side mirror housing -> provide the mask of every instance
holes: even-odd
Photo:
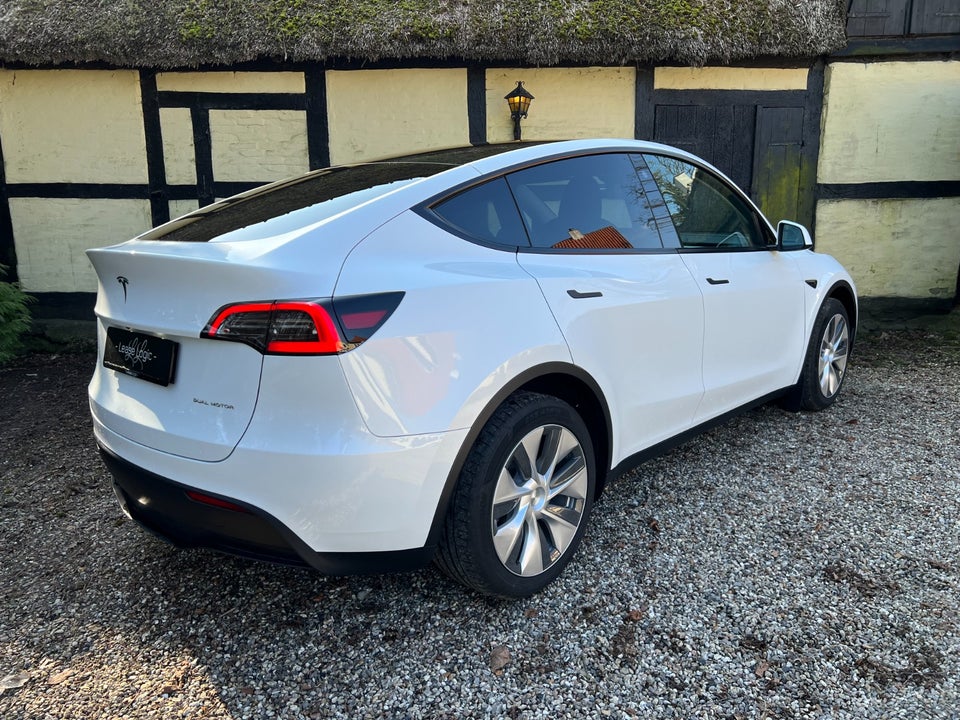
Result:
[[[814,242],[808,230],[803,226],[794,222],[784,220],[778,223],[777,232],[777,249],[781,251],[788,251],[808,249],[814,249]]]

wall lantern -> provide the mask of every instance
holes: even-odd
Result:
[[[505,99],[508,103],[514,125],[514,140],[521,140],[521,135],[520,122],[522,118],[526,118],[530,104],[534,97],[523,86],[522,81],[518,81],[517,87],[505,96]]]

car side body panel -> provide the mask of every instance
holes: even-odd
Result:
[[[798,374],[806,345],[804,286],[791,254],[762,249],[758,250],[722,252],[684,252],[680,255],[702,291],[705,326],[702,360],[704,395],[694,419],[695,425],[742,405],[746,401],[791,385]]]
[[[524,252],[519,255],[520,264],[538,281],[570,347],[574,363],[592,376],[601,388],[613,419],[612,464],[689,427],[703,392],[700,362],[703,337],[703,311],[699,289],[676,251],[653,253],[589,253]]]
[[[851,322],[855,331],[859,323],[858,300],[854,281],[844,267],[832,256],[805,249],[787,253],[793,258],[805,287],[804,296],[805,328],[805,337],[809,339],[817,313],[825,300],[840,290],[843,296],[849,298],[852,305]]]

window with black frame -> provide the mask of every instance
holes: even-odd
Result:
[[[622,153],[605,154],[568,158],[524,169],[510,174],[507,179],[533,247],[569,250],[602,250],[661,249],[662,245],[656,221],[640,179],[629,157]]]
[[[746,249],[767,247],[767,242],[755,213],[732,188],[720,179],[702,168],[674,157],[644,154],[644,159],[655,179],[672,218],[682,247],[693,249]]]

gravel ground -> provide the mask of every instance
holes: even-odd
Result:
[[[863,338],[839,403],[821,414],[791,414],[769,406],[754,411],[617,480],[599,503],[579,555],[560,581],[528,601],[496,601],[469,594],[432,569],[409,575],[335,578],[197,551],[175,551],[121,517],[91,439],[84,389],[94,359],[90,355],[34,356],[0,373],[4,417],[0,437],[0,676],[23,685],[0,694],[0,718],[580,718],[960,718],[960,343],[956,336],[902,329]]]

